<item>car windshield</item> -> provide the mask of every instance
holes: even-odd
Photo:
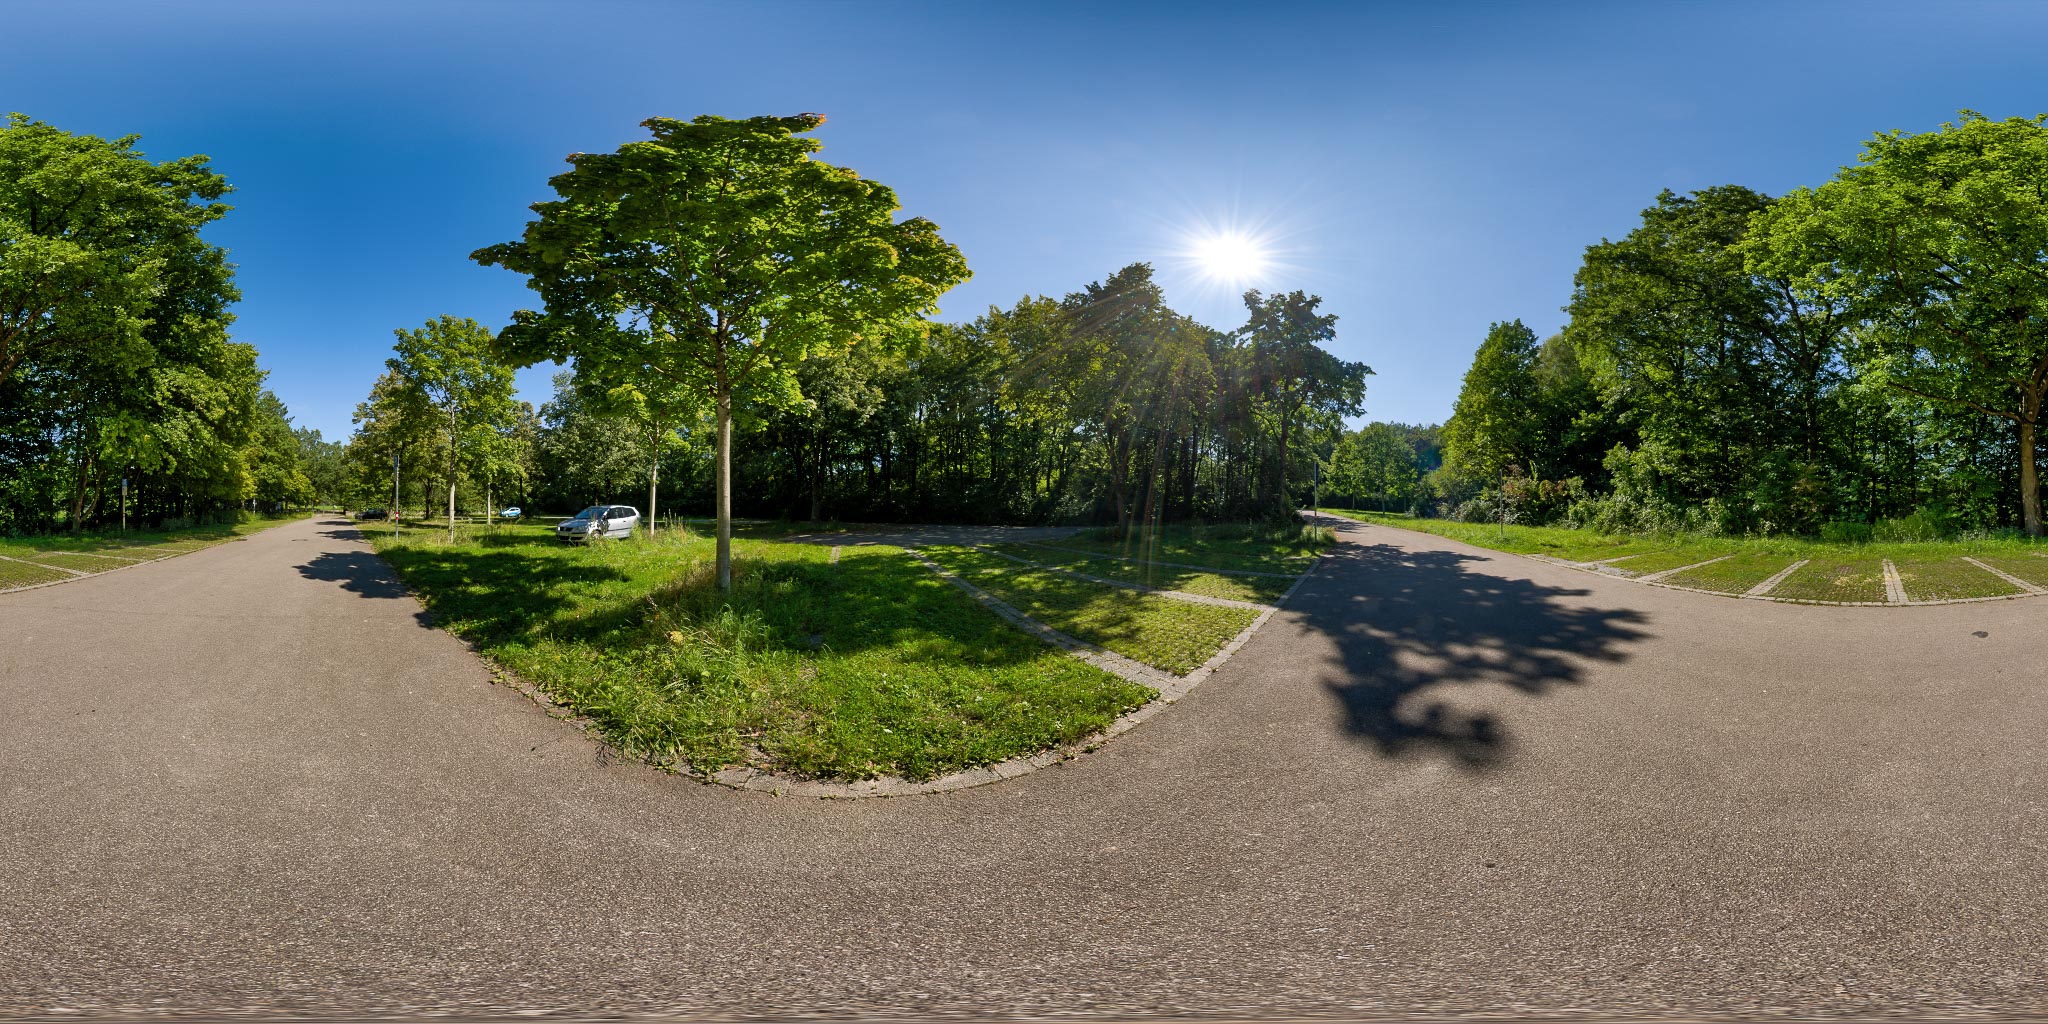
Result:
[[[582,520],[591,520],[603,518],[610,506],[593,506],[578,513],[574,518]]]

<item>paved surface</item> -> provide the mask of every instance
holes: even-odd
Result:
[[[2018,1013],[2048,1001],[2048,780],[2041,602],[1920,608],[1802,608],[1650,589],[1387,528],[1361,527],[1235,660],[1186,700],[1090,757],[1005,784],[925,798],[829,803],[734,792],[619,763],[488,676],[457,642],[432,630],[345,525],[306,522],[177,559],[0,600],[0,1011],[305,1012],[355,1015],[519,1011],[720,1015],[865,1011],[907,1015],[1595,1013],[1640,1015]]]

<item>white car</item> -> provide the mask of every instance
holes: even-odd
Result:
[[[587,508],[555,528],[555,537],[567,541],[580,541],[631,537],[638,525],[640,517],[636,508],[619,505],[600,505]]]

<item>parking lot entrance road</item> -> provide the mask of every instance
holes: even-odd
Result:
[[[924,798],[831,802],[737,792],[625,763],[504,685],[460,643],[423,622],[421,608],[344,521],[297,523],[171,560],[0,599],[0,1016],[792,1015],[1226,1016],[1587,1015],[1610,1017],[2022,1015],[2039,1009],[2048,980],[2048,760],[2038,755],[2048,716],[2040,601],[1893,609],[1778,606],[1638,586],[1412,533],[1359,526],[1229,665],[1184,701],[1089,756],[1006,783]]]

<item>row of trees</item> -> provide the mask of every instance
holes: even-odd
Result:
[[[1280,515],[1307,497],[1316,469],[1361,401],[1365,367],[1333,358],[1315,342],[1334,327],[1313,295],[1247,295],[1247,325],[1235,332],[1212,331],[1167,308],[1147,266],[1138,263],[1062,299],[1030,298],[962,325],[929,324],[924,338],[902,346],[858,346],[806,359],[794,369],[794,402],[735,405],[733,492],[740,513],[816,519],[1122,523]],[[594,502],[634,501],[649,511],[677,505],[699,514],[715,502],[717,425],[713,410],[679,403],[657,422],[635,401],[622,401],[615,377],[593,360],[556,374],[553,398],[536,411],[510,398],[508,360],[483,326],[444,317],[415,332],[400,332],[398,351],[357,415],[358,432],[347,450],[357,504],[390,498],[395,456],[412,506],[425,511],[459,485],[465,509],[495,499],[562,511]],[[448,364],[487,368],[460,376],[477,385],[438,401],[427,385]]]
[[[194,522],[232,514],[249,502],[271,505],[310,501],[316,491],[302,454],[335,479],[337,452],[311,432],[294,431],[287,408],[263,386],[254,348],[229,338],[230,307],[239,297],[225,252],[201,238],[201,230],[227,213],[228,184],[201,155],[154,163],[141,152],[133,135],[112,140],[73,134],[14,113],[0,129],[0,534],[83,529],[119,520],[123,479],[127,480],[129,519],[143,523]]]
[[[1502,512],[1614,528],[1816,533],[1844,524],[1906,519],[1937,532],[2008,525],[2042,533],[2036,442],[2048,380],[2048,127],[2042,116],[1995,121],[1968,112],[1933,133],[1877,135],[1859,161],[1825,185],[1774,198],[1736,185],[1661,196],[1630,235],[1588,247],[1561,334],[1541,342],[1517,320],[1494,325],[1477,354],[1443,435],[1444,466],[1430,481],[1425,505],[1488,519]]]
[[[791,515],[1001,521],[1096,519],[1125,526],[1189,516],[1286,515],[1316,455],[1303,438],[1359,411],[1368,368],[1330,355],[1335,322],[1313,295],[1247,293],[1247,323],[1235,332],[1214,331],[1168,308],[1147,264],[1135,264],[1062,299],[1030,298],[961,326],[932,323],[937,296],[969,275],[962,255],[924,218],[896,219],[898,200],[889,188],[813,158],[820,116],[645,121],[652,137],[607,154],[576,154],[520,240],[477,250],[475,260],[524,274],[544,308],[518,311],[495,338],[472,322],[445,318],[400,338],[397,354],[360,413],[349,456],[361,488],[406,464],[431,463],[454,511],[463,478],[564,506],[629,497],[618,489],[629,474],[644,482],[650,522],[662,503],[664,478],[694,506],[707,476],[718,529],[720,585],[729,581],[732,510]],[[573,366],[537,415],[510,401],[509,368],[548,360]]]

